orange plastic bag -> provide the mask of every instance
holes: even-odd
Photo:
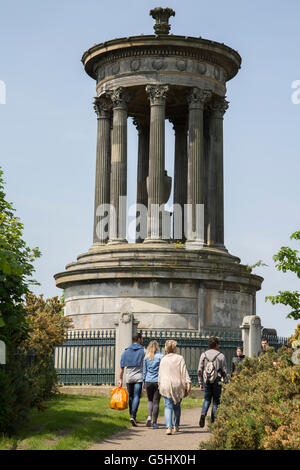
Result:
[[[117,387],[111,390],[111,394],[110,407],[113,409],[120,410],[124,410],[128,408],[128,394],[127,390],[121,387]]]

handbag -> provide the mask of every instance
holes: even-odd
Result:
[[[124,410],[128,408],[128,394],[127,390],[121,387],[117,387],[113,389],[112,388],[111,392],[110,408],[117,410]]]

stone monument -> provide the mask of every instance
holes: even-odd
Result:
[[[169,19],[176,14],[171,8],[154,8],[149,14],[155,19],[154,34],[114,39],[94,46],[83,54],[82,60],[86,73],[96,81],[97,95],[94,102],[98,125],[97,140],[93,243],[88,251],[66,266],[66,270],[55,275],[56,285],[65,290],[65,314],[72,317],[76,329],[113,328],[121,313],[133,314],[139,328],[163,328],[198,329],[212,327],[238,330],[244,316],[256,314],[255,299],[263,279],[250,273],[237,256],[230,255],[224,244],[223,135],[223,118],[229,103],[225,100],[226,82],[235,76],[240,68],[241,58],[237,52],[224,44],[201,38],[169,34],[170,28]],[[126,208],[127,182],[127,118],[132,117],[138,133],[136,215],[136,243],[128,243],[126,234],[127,218]],[[175,138],[174,177],[168,176],[165,167],[165,119],[173,124]],[[170,196],[173,183],[173,215],[163,209]]]

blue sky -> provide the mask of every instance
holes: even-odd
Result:
[[[44,256],[36,262],[36,278],[41,284],[36,293],[42,292],[48,297],[60,294],[52,275],[60,271],[79,254],[88,250],[92,242],[93,206],[96,139],[96,117],[92,106],[96,83],[85,73],[80,59],[84,51],[94,44],[117,37],[152,33],[153,21],[148,11],[155,6],[169,6],[177,12],[170,20],[173,34],[198,36],[225,43],[239,52],[243,59],[240,73],[228,83],[227,99],[231,102],[224,121],[225,209],[225,243],[230,252],[240,257],[243,263],[250,264],[262,259],[268,266],[254,270],[265,278],[262,289],[257,295],[257,311],[265,327],[276,328],[279,335],[290,335],[297,323],[285,318],[287,308],[264,303],[265,296],[275,294],[278,290],[299,289],[299,283],[294,275],[280,273],[275,270],[272,255],[283,245],[297,246],[289,240],[289,235],[300,228],[299,142],[300,106],[291,102],[293,80],[300,80],[299,51],[299,27],[300,3],[296,0],[284,2],[277,0],[235,0],[203,2],[196,0],[162,2],[141,0],[116,1],[88,0],[16,1],[2,2],[0,22],[0,80],[6,84],[6,104],[0,104],[0,164],[3,168],[7,195],[25,226],[24,237],[30,246],[39,246]],[[129,140],[128,149],[129,201],[135,201],[137,138],[135,129],[130,123],[128,127]],[[173,134],[171,126],[167,125],[166,152],[166,169],[172,175]]]

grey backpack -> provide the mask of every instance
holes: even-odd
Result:
[[[205,359],[207,360],[203,373],[203,378],[205,383],[214,383],[218,376],[218,371],[216,361],[217,356],[222,352],[218,352],[214,358],[212,359],[214,360],[209,360],[205,353]]]

